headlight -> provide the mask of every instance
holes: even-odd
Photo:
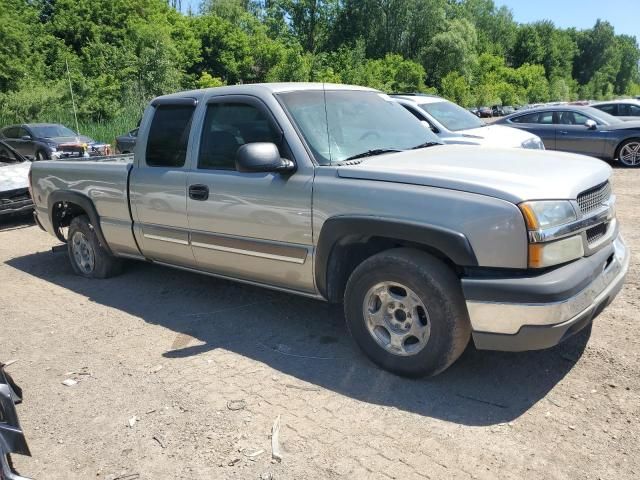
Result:
[[[543,268],[568,262],[584,256],[583,240],[580,234],[550,242],[536,242],[534,238],[529,238],[530,242],[528,246],[528,268]],[[577,215],[570,201],[563,200],[561,201],[536,201],[526,202],[519,205],[524,217],[529,232],[536,232],[569,223],[577,220]]]
[[[524,216],[528,229],[532,231],[543,229],[564,224],[577,220],[576,214],[572,205],[569,201],[532,201],[520,204],[520,208]]]
[[[534,149],[545,150],[544,144],[540,138],[536,137],[523,141],[521,145],[523,149]]]
[[[528,264],[529,268],[543,268],[568,262],[580,258],[584,255],[583,241],[580,235],[570,237],[549,243],[534,243],[529,245],[528,254]]]

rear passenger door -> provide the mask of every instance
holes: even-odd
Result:
[[[554,111],[544,111],[528,113],[514,117],[507,121],[513,127],[528,131],[540,137],[544,144],[546,149],[551,150],[556,150],[556,126],[553,121],[554,115]]]
[[[194,152],[192,168],[188,175],[188,192],[187,205],[193,252],[200,269],[225,276],[298,290],[312,292],[314,288],[311,255],[312,244],[311,209],[313,170],[311,166],[298,165],[297,171],[286,174],[237,172],[235,165],[236,154],[241,145],[254,142],[268,142],[277,144],[282,157],[295,161],[280,127],[266,105],[256,97],[241,95],[218,95],[207,101],[197,152]]]
[[[140,145],[136,152],[136,166],[132,171],[130,181],[130,192],[136,237],[143,253],[147,258],[180,266],[195,267],[195,262],[189,241],[189,232],[186,206],[187,192],[187,156],[193,116],[196,106],[196,100],[192,98],[173,98],[157,101],[152,104],[153,114],[146,138],[146,143]]]

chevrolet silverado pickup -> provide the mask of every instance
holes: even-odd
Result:
[[[519,351],[552,347],[585,327],[611,302],[623,285],[631,256],[619,232],[610,180],[611,168],[599,160],[566,153],[440,144],[438,138],[393,99],[375,90],[352,86],[292,83],[232,86],[178,93],[156,98],[145,110],[133,155],[114,158],[33,163],[30,182],[38,224],[67,244],[71,265],[78,275],[101,279],[119,273],[123,259],[135,259],[267,287],[343,305],[348,329],[365,354],[381,367],[405,376],[435,375],[457,360],[472,337],[478,349]]]

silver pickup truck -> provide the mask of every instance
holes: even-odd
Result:
[[[515,351],[548,348],[588,325],[620,291],[629,265],[629,253],[619,233],[610,183],[611,168],[603,162],[586,157],[553,152],[440,145],[436,137],[400,105],[379,91],[358,87],[316,84],[268,84],[236,86],[186,92],[155,98],[143,115],[134,156],[90,161],[46,161],[33,164],[30,180],[38,224],[67,243],[71,265],[80,276],[102,278],[118,273],[122,259],[138,259],[343,304],[348,328],[363,351],[381,367],[406,376],[432,375],[444,370],[462,354],[472,335],[476,348]]]

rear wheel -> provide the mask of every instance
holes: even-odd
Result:
[[[120,273],[123,261],[109,254],[101,245],[87,215],[81,215],[74,218],[70,223],[67,239],[68,250],[70,261],[75,272],[80,275],[89,278],[107,278]]]
[[[618,159],[623,166],[629,168],[636,168],[640,167],[640,139],[630,139],[623,142],[619,148],[618,153]]]
[[[40,161],[48,159],[48,155],[43,151],[42,150],[38,150],[35,155],[35,159],[36,161]]]
[[[454,272],[438,259],[421,251],[409,249],[394,249],[376,255],[366,260],[355,269],[348,281],[345,294],[345,315],[350,332],[360,347],[371,360],[383,368],[400,375],[413,377],[438,374],[452,364],[463,352],[470,338],[470,325],[459,281]]]

